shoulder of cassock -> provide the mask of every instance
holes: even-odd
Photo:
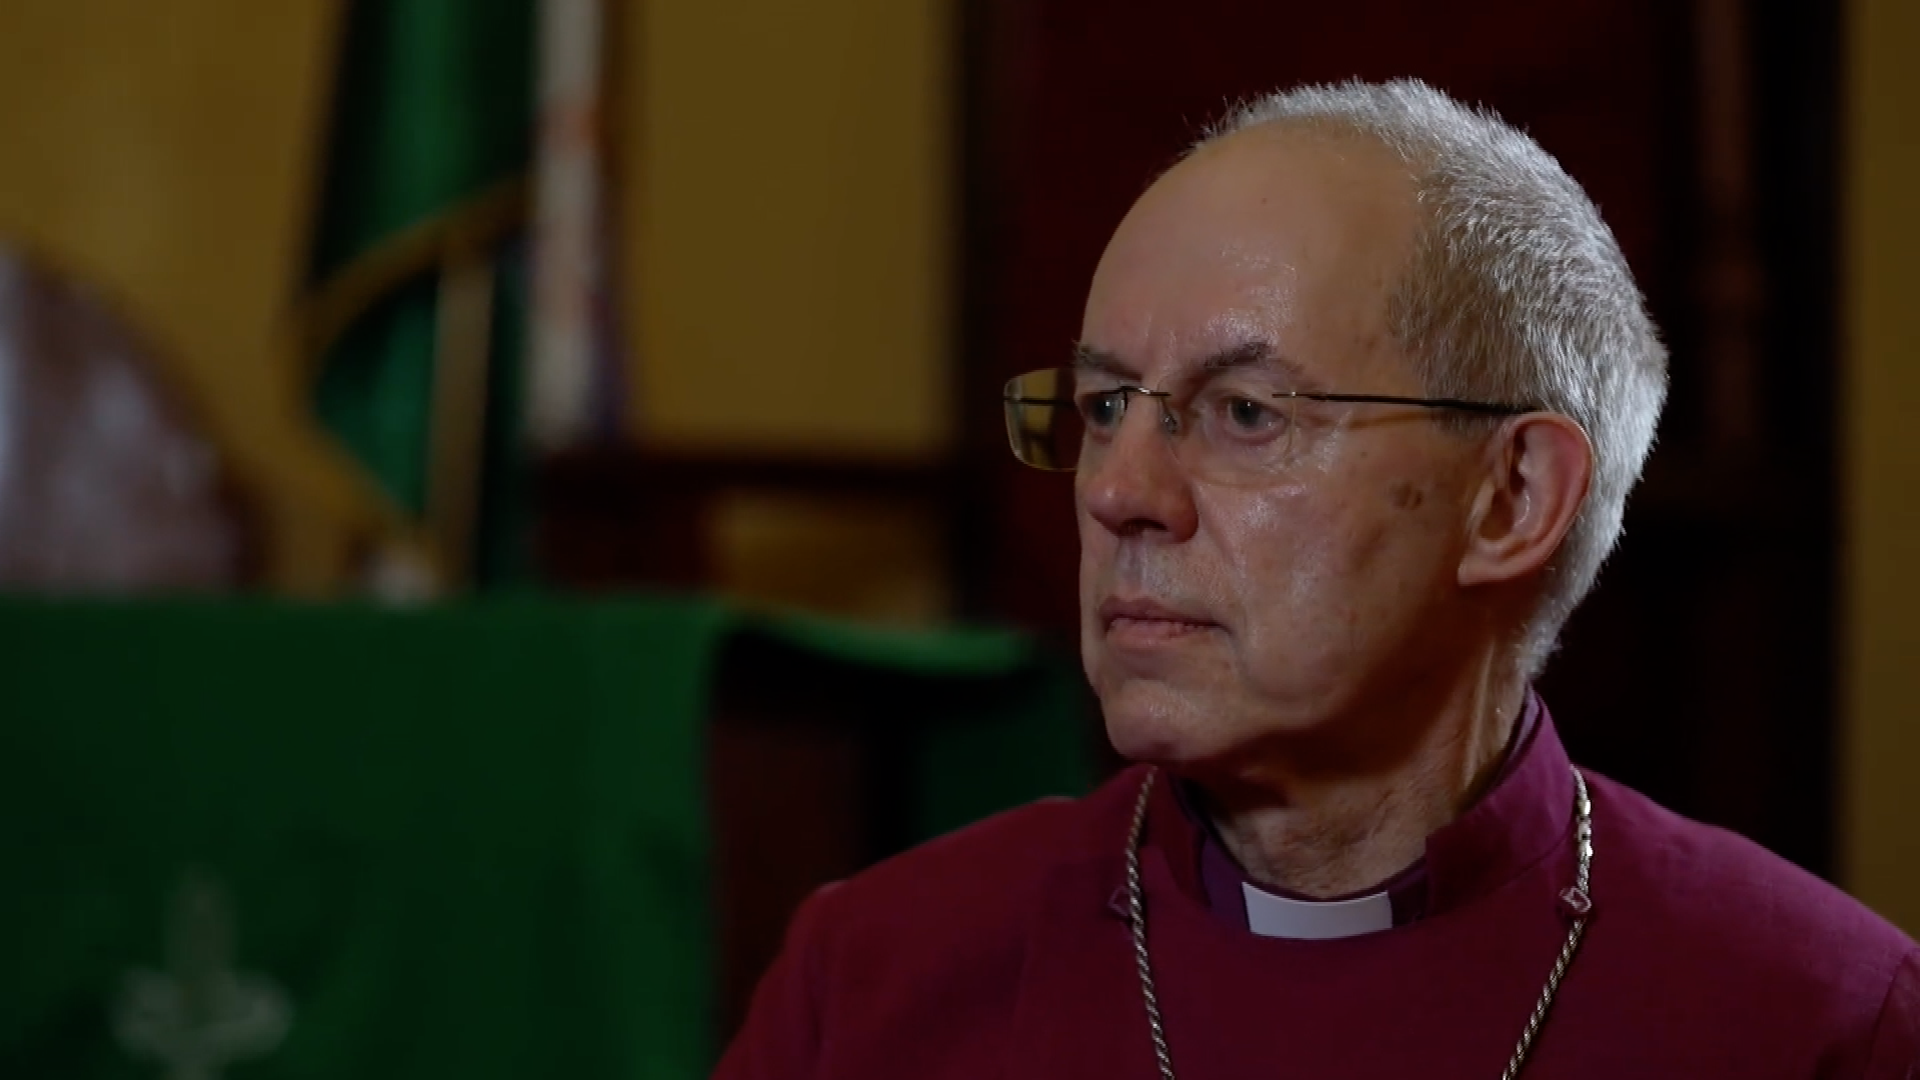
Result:
[[[1751,996],[1762,1015],[1772,1003],[1795,1002],[1795,1023],[1834,1033],[1845,1057],[1865,1057],[1834,1074],[1920,1078],[1920,945],[1840,889],[1736,833],[1687,819],[1616,783],[1588,773],[1594,796],[1596,932],[1607,924],[1643,963],[1635,977],[1645,985],[1683,994],[1689,986],[1708,982],[1725,992]]]

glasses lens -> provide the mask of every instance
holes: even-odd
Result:
[[[1207,387],[1189,403],[1187,412],[1191,425],[1180,451],[1194,474],[1222,484],[1265,484],[1297,463],[1298,402],[1266,387],[1243,380],[1222,378]]]
[[[1073,400],[1074,372],[1066,368],[1053,368],[1028,373],[1008,381],[1003,395],[1005,415],[1010,446],[1017,459],[1028,465],[1045,470],[1070,471],[1077,466],[1084,435],[1084,424]]]

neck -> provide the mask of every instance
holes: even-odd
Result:
[[[1334,720],[1324,728],[1349,733],[1350,747],[1322,737],[1275,746],[1255,764],[1200,779],[1210,813],[1227,848],[1254,880],[1314,898],[1356,894],[1384,882],[1422,857],[1427,836],[1455,819],[1476,800],[1498,771],[1524,701],[1524,680],[1490,660],[1459,680],[1403,700],[1368,703],[1364,715]]]

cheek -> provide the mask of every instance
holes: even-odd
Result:
[[[1236,645],[1249,675],[1260,682],[1267,672],[1293,682],[1285,671],[1336,666],[1330,661],[1359,647],[1368,626],[1376,622],[1378,594],[1392,576],[1384,572],[1393,536],[1388,522],[1358,514],[1350,502],[1322,490],[1272,493],[1239,508],[1234,516],[1234,544],[1228,553],[1233,595],[1240,614]]]
[[[1339,529],[1336,508],[1304,488],[1263,492],[1223,505],[1217,514],[1212,535],[1219,537],[1231,595],[1245,600],[1246,614],[1257,622],[1295,607],[1294,599],[1320,592],[1329,580],[1338,576],[1341,546],[1332,539]]]

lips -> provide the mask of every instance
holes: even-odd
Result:
[[[1098,613],[1103,629],[1111,636],[1119,636],[1146,641],[1173,639],[1193,633],[1219,628],[1217,623],[1199,614],[1169,606],[1148,598],[1111,598],[1100,605]]]

